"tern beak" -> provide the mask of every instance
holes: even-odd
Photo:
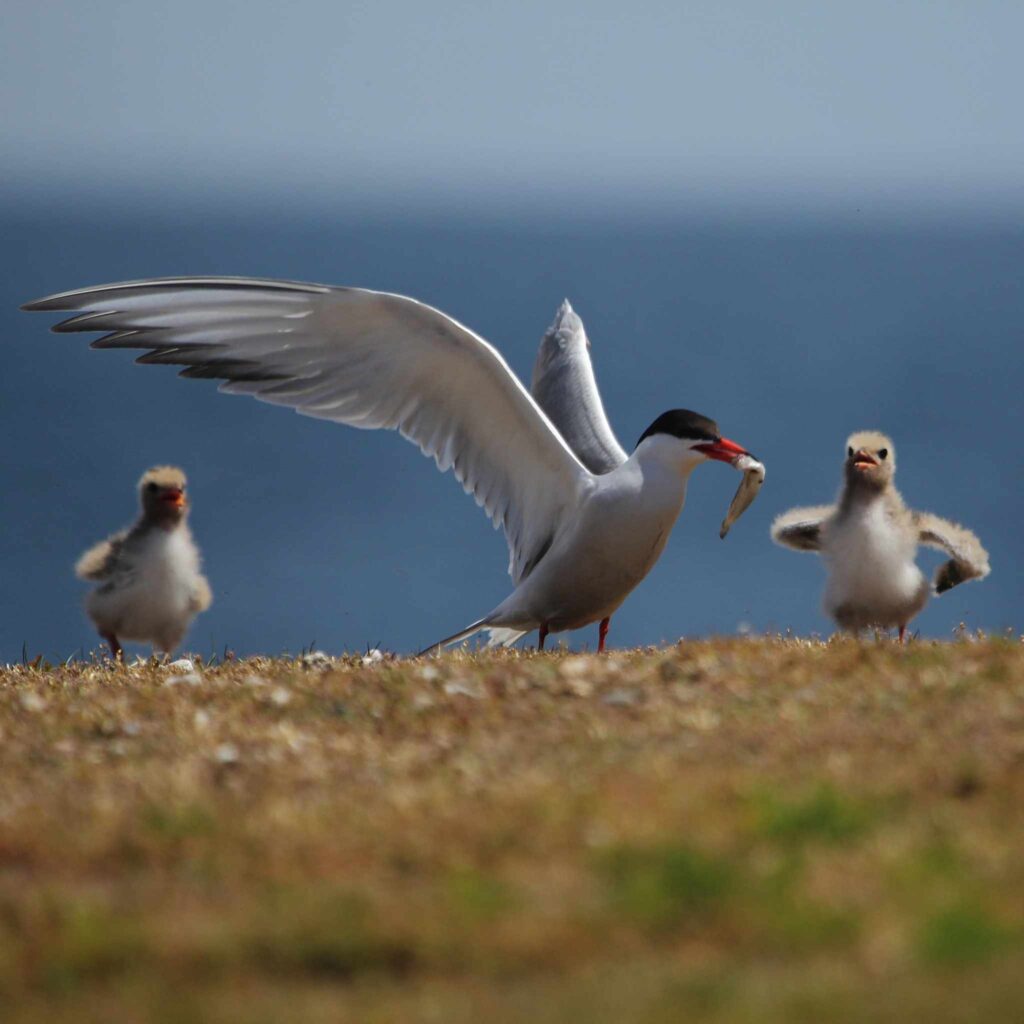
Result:
[[[179,509],[185,506],[185,496],[182,490],[175,488],[169,488],[161,496],[161,500]]]
[[[729,463],[741,455],[751,454],[734,442],[725,438],[720,438],[716,441],[694,445],[695,450],[701,451],[709,458]]]
[[[878,464],[874,457],[864,449],[860,449],[856,453],[853,460],[853,464],[854,468],[864,471],[874,467]]]

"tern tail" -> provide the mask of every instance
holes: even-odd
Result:
[[[473,623],[454,634],[432,644],[418,653],[417,657],[440,652],[441,648],[465,640],[480,631],[485,630],[489,633],[488,647],[503,646],[511,646],[528,631],[489,625],[487,616]]]
[[[447,645],[455,643],[468,638],[486,627],[487,624],[486,617],[473,623],[454,634],[438,641],[425,648],[416,655],[418,657],[425,656],[432,653],[439,653],[441,648]]]

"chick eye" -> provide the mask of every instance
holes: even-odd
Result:
[[[153,493],[157,491],[158,485],[154,482],[150,482],[147,486],[147,491]]]
[[[853,447],[849,447],[848,450],[848,457],[852,457],[854,455],[854,451]]]
[[[880,449],[878,453],[881,460],[883,460],[887,458],[888,453],[888,449],[882,448],[884,449]]]

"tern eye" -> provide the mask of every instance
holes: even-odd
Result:
[[[852,446],[848,448],[848,457],[852,458],[854,454],[854,450]]]
[[[878,456],[879,454],[880,459],[885,460],[888,454],[888,450],[884,448],[878,451]]]
[[[154,482],[150,482],[147,486],[147,491],[151,493],[155,493],[158,489],[158,485]]]

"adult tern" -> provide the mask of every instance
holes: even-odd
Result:
[[[654,565],[682,508],[691,471],[707,459],[732,463],[749,452],[722,436],[714,421],[688,410],[674,409],[654,419],[630,456],[606,473],[594,473],[580,460],[494,348],[468,328],[434,308],[404,296],[362,289],[263,279],[193,277],[126,282],[61,293],[26,304],[24,310],[77,314],[53,327],[56,332],[106,332],[92,347],[146,349],[137,362],[185,366],[182,377],[221,379],[220,390],[293,407],[300,413],[367,429],[396,429],[457,478],[507,536],[514,591],[491,612],[426,650],[433,650],[486,629],[493,643],[510,644],[537,628],[541,649],[548,633],[599,623],[599,650],[603,650],[611,616]]]

